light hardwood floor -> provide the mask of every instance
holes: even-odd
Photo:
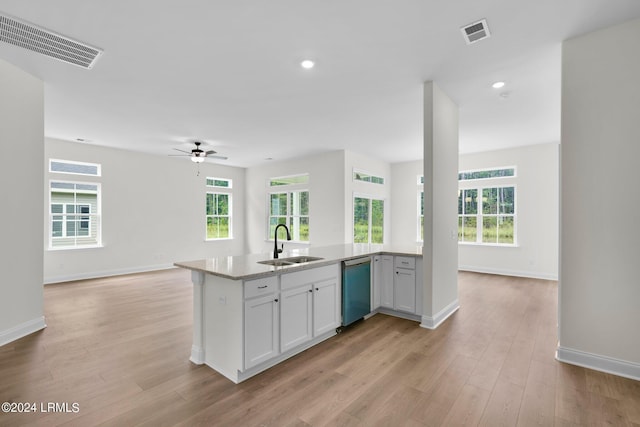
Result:
[[[237,386],[207,367],[190,364],[192,293],[189,272],[177,269],[156,272],[45,286],[46,329],[0,348],[0,401],[42,403],[52,402],[78,404],[79,412],[0,413],[0,426],[28,425],[125,426],[135,425],[310,426],[436,426],[440,425],[533,426],[576,426],[589,425],[640,426],[640,382],[556,362],[557,282],[468,273],[459,273],[460,310],[435,331],[420,328],[417,323],[379,314],[356,324],[335,337]]]

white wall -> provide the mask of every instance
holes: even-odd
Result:
[[[2,162],[0,169],[0,179],[3,199],[0,211],[0,222],[3,226],[0,246],[3,255],[0,259],[1,282],[0,287],[0,346],[44,327],[43,306],[43,269],[42,265],[43,229],[43,205],[44,111],[44,83],[0,59],[0,158]]]
[[[559,172],[559,148],[557,143],[553,143],[471,154],[461,155],[459,161],[460,171],[515,166],[517,176],[512,178],[501,178],[497,180],[489,180],[499,185],[516,185],[516,212],[517,218],[516,247],[459,244],[459,269],[464,270],[557,280],[558,276]],[[464,182],[464,186],[484,185],[485,180]]]
[[[458,109],[451,99],[433,82],[425,82],[424,87],[424,203],[425,219],[423,252],[424,268],[424,311],[421,326],[429,328],[435,328],[458,308],[457,271],[458,267],[457,219],[458,159]]]
[[[640,39],[640,19],[566,41],[563,45],[562,84],[561,203],[561,250],[558,359],[640,379],[640,340],[637,333],[640,322],[640,281],[638,271],[640,232],[639,216],[640,198],[637,193],[640,150],[640,57],[637,44]]]
[[[46,139],[45,150],[47,170],[49,158],[102,164],[102,176],[96,180],[102,184],[102,248],[63,250],[44,250],[44,276],[47,283],[90,277],[95,277],[169,267],[176,261],[239,254],[244,253],[244,180],[245,170],[208,162],[200,163],[200,176],[197,175],[198,166],[187,159],[158,156],[85,144]],[[232,205],[233,240],[205,241],[205,200],[207,176],[233,179]],[[39,183],[48,189],[50,179],[64,179],[90,182],[94,179],[81,176],[47,173]],[[48,227],[44,232],[46,248],[48,244]]]
[[[423,175],[424,160],[415,161],[395,163],[391,165],[391,193],[393,201],[391,208],[392,231],[391,236],[391,243],[394,244],[422,243],[422,238],[418,239],[419,231],[418,214],[419,192],[422,186],[418,186],[417,181],[418,176]]]
[[[343,214],[345,210],[344,191],[344,151],[333,151],[312,156],[285,161],[273,162],[247,169],[246,178],[247,205],[246,238],[247,253],[265,253],[273,251],[273,241],[268,241],[267,230],[269,213],[267,209],[268,203],[268,180],[273,177],[303,174],[309,173],[310,235],[310,244],[317,246],[329,245],[339,243],[344,243],[344,225]],[[284,247],[285,251],[300,247],[306,247],[305,243],[300,245],[289,242]]]

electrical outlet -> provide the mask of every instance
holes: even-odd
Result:
[[[226,305],[227,301],[226,296],[220,296],[219,299],[219,304],[222,305]]]

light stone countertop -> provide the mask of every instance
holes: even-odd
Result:
[[[247,255],[220,257],[173,263],[175,266],[218,276],[234,280],[245,280],[281,274],[286,272],[297,271],[331,264],[359,257],[379,254],[384,255],[393,255],[422,257],[422,246],[414,245],[379,245],[357,244],[336,245],[298,249],[286,251],[279,255],[279,259],[297,256],[308,256],[324,258],[322,260],[283,266],[273,266],[257,263],[260,261],[272,259],[274,253],[253,254]]]

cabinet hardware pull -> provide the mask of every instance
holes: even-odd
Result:
[[[267,288],[267,285],[263,285],[265,286],[258,286],[258,289],[263,289]]]
[[[278,301],[278,299],[276,299],[273,301],[277,303]]]
[[[319,288],[315,288],[316,291],[319,291]]]
[[[313,293],[313,289],[309,289],[310,294],[312,291]]]

